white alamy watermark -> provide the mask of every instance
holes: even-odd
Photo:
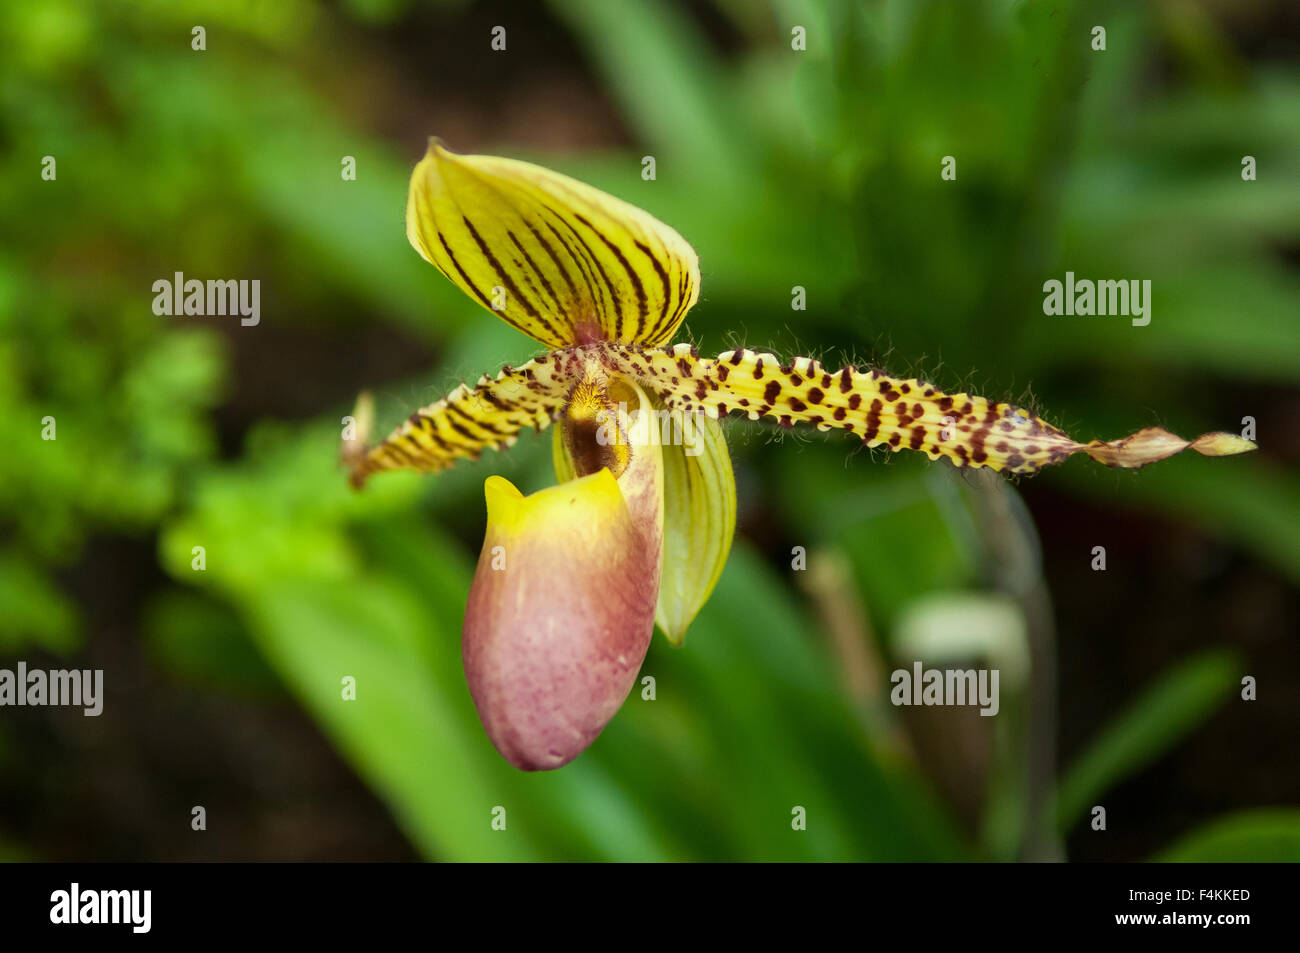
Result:
[[[1147,326],[1151,320],[1151,279],[1108,280],[1076,279],[1073,272],[1067,271],[1064,280],[1050,279],[1044,283],[1043,314],[1058,316],[1129,316],[1133,326]]]
[[[151,928],[151,890],[82,890],[78,882],[73,882],[68,890],[56,890],[51,893],[50,923],[59,925],[93,924],[128,924],[134,933],[148,933]]]
[[[893,685],[890,696],[894,706],[937,706],[956,707],[979,706],[981,716],[995,716],[1000,709],[999,692],[999,669],[957,670],[924,669],[921,661],[915,661],[912,669],[898,669],[893,672],[890,680]]]
[[[25,661],[18,661],[16,670],[0,669],[0,706],[64,706],[83,707],[83,714],[89,717],[101,715],[103,705],[103,670],[58,670],[28,669]]]
[[[233,279],[213,280],[185,279],[183,272],[176,272],[172,279],[157,279],[152,286],[154,297],[152,308],[156,316],[216,316],[239,315],[241,326],[256,326],[260,321],[260,279]]]
[[[601,446],[614,446],[626,443],[632,446],[683,446],[685,455],[691,457],[702,455],[704,449],[699,432],[697,412],[688,413],[666,409],[647,410],[640,408],[629,412],[625,402],[620,402],[614,412],[601,408],[594,416],[597,424],[596,441]]]

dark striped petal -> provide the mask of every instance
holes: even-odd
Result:
[[[344,445],[344,460],[350,466],[352,486],[360,488],[371,474],[402,468],[432,473],[449,467],[462,458],[476,459],[485,448],[499,449],[514,444],[519,431],[528,426],[538,430],[548,426],[565,399],[570,384],[566,371],[551,355],[532,360],[518,368],[504,367],[495,379],[484,375],[473,389],[463,384],[437,402],[415,412],[380,444],[368,447],[368,426],[358,428],[357,440]]]
[[[574,179],[528,163],[498,157],[451,154],[435,140],[412,174],[407,207],[407,236],[416,250],[475,300],[517,328],[551,348],[604,341],[661,344],[669,340],[698,296],[699,276],[697,255],[678,233],[644,211]]]

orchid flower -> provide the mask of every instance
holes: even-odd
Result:
[[[1136,468],[1190,448],[1210,457],[1250,451],[1255,444],[1229,433],[1210,433],[1190,442],[1153,427],[1116,441],[1080,443],[1019,407],[851,366],[830,370],[808,357],[782,362],[772,355],[739,348],[705,359],[687,343],[670,343],[700,292],[697,254],[678,233],[646,212],[586,184],[529,163],[497,157],[453,154],[433,139],[411,178],[406,215],[407,237],[417,252],[481,305],[545,346],[548,353],[455,389],[438,402],[418,410],[378,445],[367,446],[368,421],[345,453],[355,488],[380,471],[403,469],[432,472],[514,443],[520,430],[557,424],[552,448],[559,484],[526,497],[500,475],[485,480],[487,527],[464,618],[462,652],[470,693],[491,741],[509,762],[526,771],[562,767],[588,747],[616,713],[634,685],[657,623],[675,646],[713,590],[729,553],[735,524],[736,487],[719,420],[732,413],[848,433],[869,447],[914,450],[955,465],[1026,475],[1081,452],[1110,467]]]

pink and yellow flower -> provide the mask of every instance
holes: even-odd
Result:
[[[849,433],[868,446],[915,450],[957,465],[1027,475],[1081,452],[1109,466],[1135,468],[1188,449],[1213,457],[1253,450],[1255,444],[1229,433],[1210,433],[1190,442],[1154,427],[1117,441],[1080,443],[1019,407],[851,366],[831,371],[809,357],[783,362],[770,354],[737,349],[703,359],[687,344],[669,343],[700,293],[696,252],[677,232],[644,211],[585,184],[532,164],[503,158],[454,155],[435,140],[412,174],[406,215],[408,239],[418,252],[482,306],[547,347],[547,353],[453,392],[415,413],[378,445],[366,447],[364,437],[344,450],[356,488],[376,473],[397,468],[432,472],[513,444],[520,431],[556,425],[553,451],[559,484],[526,497],[499,475],[486,480],[487,532],[468,600],[461,645],[470,691],[489,737],[508,762],[527,770],[561,767],[587,748],[617,711],[634,685],[656,624],[676,646],[718,582],[735,527],[736,487],[719,419],[733,413]]]

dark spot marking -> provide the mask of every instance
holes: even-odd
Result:
[[[870,406],[866,421],[866,439],[870,440],[875,438],[879,432],[881,422],[880,417],[883,404],[879,399],[875,399]]]

